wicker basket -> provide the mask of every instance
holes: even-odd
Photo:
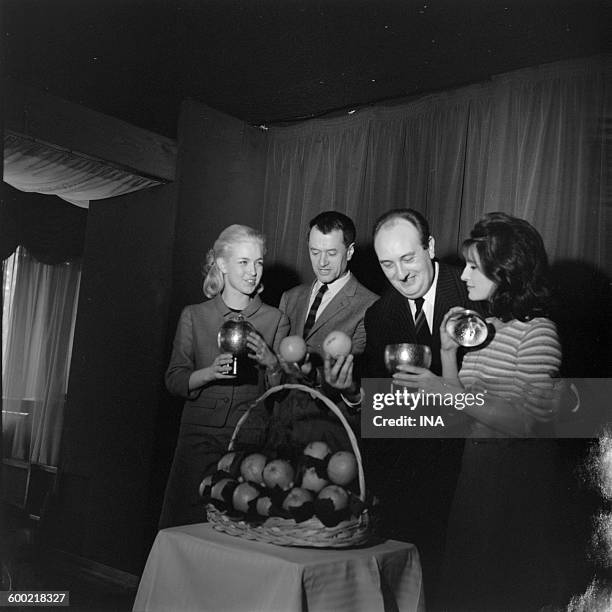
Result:
[[[368,510],[364,509],[360,515],[344,521],[333,527],[327,527],[315,516],[303,522],[298,523],[293,519],[270,517],[261,524],[253,524],[230,517],[225,512],[218,510],[213,504],[207,504],[207,518],[215,529],[237,537],[285,546],[320,547],[338,548],[362,545],[367,542],[371,534],[371,523]],[[287,383],[269,389],[253,403],[237,423],[227,450],[232,451],[240,428],[253,408],[272,394],[288,389],[300,390],[323,402],[339,419],[346,431],[357,461],[359,492],[359,499],[365,503],[365,480],[361,454],[355,435],[343,414],[333,402],[315,389],[301,384]]]

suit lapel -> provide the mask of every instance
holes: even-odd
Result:
[[[383,325],[383,323],[379,322],[383,327],[383,329],[389,329],[392,333],[394,342],[407,342],[416,343],[416,332],[407,297],[402,296],[395,288],[391,288],[389,295],[389,307],[387,313],[389,321]]]
[[[312,336],[318,330],[326,323],[332,319],[337,312],[350,306],[350,299],[355,295],[357,283],[355,276],[352,276],[343,288],[337,293],[317,318],[310,332],[308,337]]]
[[[457,299],[457,284],[450,271],[444,264],[439,264],[438,278],[437,282],[432,334],[435,336],[434,330],[438,330],[445,315],[450,308],[461,304]],[[388,329],[393,329],[409,337],[408,342],[416,342],[416,332],[413,319],[407,299],[394,289],[389,294],[389,306],[387,311],[390,322],[384,326]]]
[[[295,308],[295,314],[294,314],[296,325],[293,330],[293,334],[302,336],[305,323],[308,311],[309,300],[312,289],[314,283],[310,284],[311,285],[304,286],[297,297],[297,302]]]
[[[332,319],[337,312],[350,305],[349,299],[341,290],[325,308],[318,318],[316,320],[312,328],[308,337],[312,336],[315,333],[326,323]]]
[[[416,330],[415,327],[414,322],[408,301],[408,299],[398,294],[399,299],[397,302],[398,316],[401,323],[401,327],[409,336],[410,342],[415,343],[417,342]]]
[[[382,343],[399,342],[417,343],[415,327],[408,300],[393,287],[389,287],[382,298],[385,305],[378,310],[384,313],[384,321],[376,321],[375,327],[372,328],[372,334],[376,337],[380,329],[381,337],[375,340]],[[437,282],[432,335],[435,339],[438,335],[434,332],[439,328],[445,314],[452,306],[461,305],[461,301],[457,299],[457,291],[459,286],[450,269],[440,263]]]

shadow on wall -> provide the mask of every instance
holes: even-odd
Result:
[[[351,270],[362,284],[375,293],[381,295],[387,285],[385,276],[382,271],[372,244],[369,243],[356,246],[354,254],[351,261]]]
[[[266,266],[263,278],[264,289],[261,295],[263,301],[267,304],[277,307],[284,292],[294,287],[302,282],[299,275],[296,270],[287,266],[280,264],[274,264]]]
[[[460,254],[456,253],[448,253],[438,258],[440,262],[444,263],[450,266],[456,267],[460,270],[463,270],[465,266],[465,260]]]
[[[556,262],[551,268],[551,287],[553,300],[552,317],[558,327],[563,349],[562,376],[580,378],[585,377],[608,377],[612,375],[611,360],[612,296],[610,278],[600,270],[590,264],[569,260]]]

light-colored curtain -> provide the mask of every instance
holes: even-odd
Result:
[[[80,264],[76,262],[53,265],[41,264],[19,246],[12,263],[10,284],[8,291],[10,302],[6,310],[6,327],[7,333],[3,377],[3,443],[5,456],[48,465],[57,465],[65,405],[65,400],[80,278]]]
[[[269,259],[296,270],[305,278],[312,276],[306,250],[308,220],[324,209],[337,209],[351,216],[356,222],[359,242],[369,242],[374,219],[392,207],[414,207],[429,217],[439,256],[454,255],[476,220],[486,211],[500,210],[528,219],[541,231],[551,258],[579,260],[611,273],[612,263],[604,241],[611,221],[606,217],[605,198],[606,163],[604,146],[605,120],[610,118],[609,58],[599,56],[522,70],[497,77],[485,83],[428,96],[393,106],[376,105],[341,117],[316,119],[289,127],[269,127],[263,227],[267,235]]]
[[[73,204],[83,207],[89,207],[89,201],[113,197],[161,184],[160,181],[140,176],[106,162],[90,158],[82,154],[37,141],[27,137],[7,131],[4,138],[4,181],[19,190],[57,196]]]

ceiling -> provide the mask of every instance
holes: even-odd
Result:
[[[164,135],[174,137],[181,100],[189,97],[254,124],[280,122],[315,116],[338,109],[428,92],[484,80],[493,75],[531,65],[602,52],[606,24],[602,3],[594,0],[131,0],[3,0],[2,28],[7,76]]]

